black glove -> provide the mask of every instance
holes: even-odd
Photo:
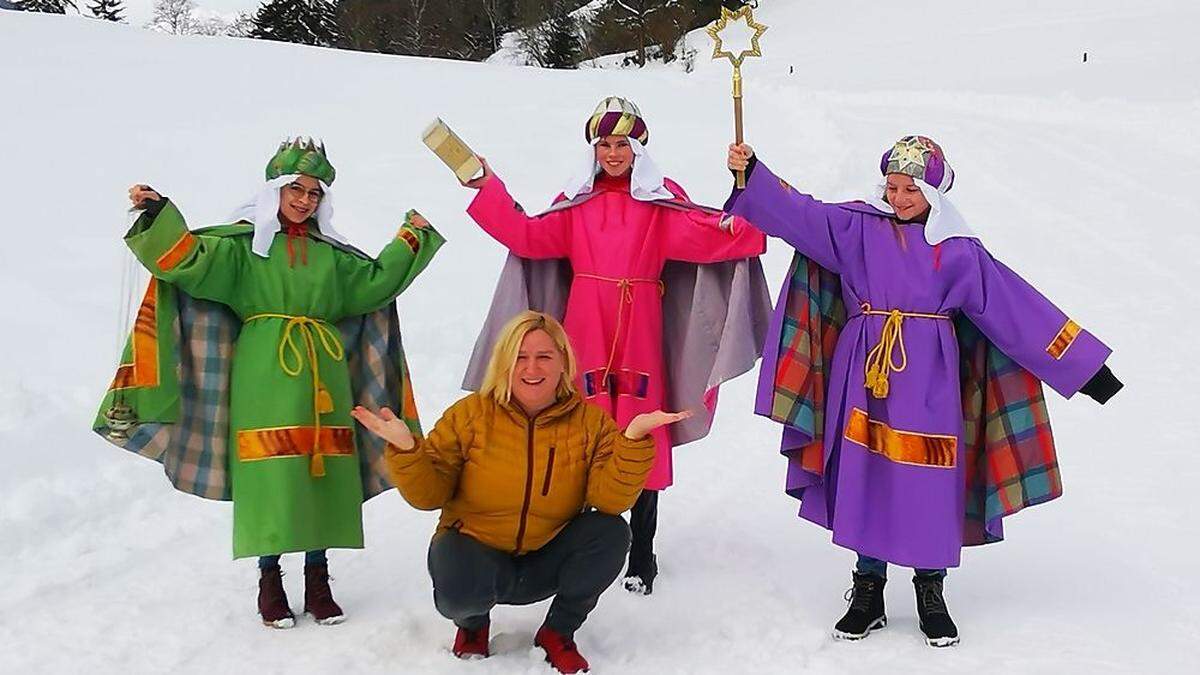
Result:
[[[150,199],[144,199],[137,208],[141,209],[149,218],[153,219],[157,217],[168,202],[168,198],[155,190],[150,186],[145,186],[147,190],[155,192],[160,198],[156,200]]]
[[[1123,383],[1117,379],[1107,365],[1103,365],[1097,373],[1081,388],[1080,392],[1094,399],[1100,404],[1104,404],[1123,388]]]

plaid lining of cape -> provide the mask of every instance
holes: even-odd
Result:
[[[169,410],[153,419],[143,419],[124,444],[108,439],[104,415],[113,397],[112,391],[105,395],[93,430],[117,446],[162,463],[169,480],[178,490],[208,499],[232,500],[232,490],[229,475],[229,392],[233,347],[242,323],[225,305],[191,297],[170,284],[152,279],[150,283],[158,283],[160,296],[170,292],[178,301],[178,311],[160,320],[159,332],[168,331],[167,339],[160,338],[159,345],[174,352],[163,356],[176,366],[163,377],[177,376],[179,386],[178,401],[170,401]],[[337,324],[346,352],[354,402],[375,409],[385,406],[401,413],[412,429],[419,434],[419,423],[411,399],[411,382],[401,342],[398,316],[394,303],[371,314],[348,318]],[[355,433],[365,500],[391,488],[383,457],[386,442],[369,433]],[[137,410],[140,392],[126,393],[126,401]]]
[[[967,469],[964,545],[977,545],[1003,540],[1002,518],[1025,508],[1054,499],[1062,494],[1060,475],[1041,382],[998,349],[964,316],[955,318],[955,332],[959,343],[964,419],[964,459]],[[827,371],[846,315],[838,276],[796,253],[789,272],[784,321],[781,332],[770,418],[798,430],[813,442],[788,454],[800,453],[801,467],[819,478],[824,468],[823,437]]]

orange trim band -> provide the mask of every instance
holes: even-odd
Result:
[[[865,411],[854,408],[846,425],[845,438],[895,462],[912,465],[951,468],[956,467],[957,451],[957,438],[953,436],[926,434],[896,430],[882,422],[870,419]]]
[[[1052,358],[1059,360],[1066,354],[1067,350],[1071,347],[1081,331],[1081,327],[1077,323],[1069,319],[1046,349]]]
[[[397,236],[407,244],[414,254],[419,252],[420,246],[420,242],[417,236],[408,229],[402,227],[399,231]]]
[[[160,269],[165,272],[173,269],[181,263],[191,252],[196,245],[196,237],[189,232],[185,232],[156,262]]]
[[[138,310],[131,338],[131,362],[120,365],[109,390],[134,387],[157,386],[159,382],[157,328],[157,280],[151,280],[143,300]]]
[[[311,426],[290,427],[242,430],[237,433],[237,449],[239,461],[253,461],[279,457],[306,456],[314,453],[322,455],[353,455],[355,451],[353,431],[350,427],[320,427],[320,443],[314,443],[315,427]]]

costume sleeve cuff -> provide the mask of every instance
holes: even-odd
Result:
[[[156,216],[144,213],[125,236],[126,243],[146,268],[156,274],[168,272],[175,268],[192,253],[196,246],[196,237],[187,228],[185,220],[173,203],[166,201]]]
[[[411,210],[406,213],[404,221],[398,231],[396,238],[405,242],[411,250],[414,255],[419,253],[422,249],[430,246],[439,247],[445,242],[445,238],[415,210]],[[418,221],[424,221],[424,225],[419,227],[414,223]]]
[[[625,459],[634,461],[653,458],[655,445],[653,437],[648,434],[639,439],[630,439],[622,433],[620,437],[620,456]]]

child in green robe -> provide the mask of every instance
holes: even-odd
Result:
[[[182,381],[173,394],[181,403],[158,417],[145,402],[132,413],[138,421],[122,446],[162,461],[177,488],[212,497],[180,483],[218,481],[228,486],[218,498],[232,498],[234,506],[233,557],[260,557],[259,611],[265,625],[283,628],[295,625],[281,582],[279,554],[305,551],[305,611],[321,624],[339,623],[345,616],[330,594],[325,548],[363,548],[361,503],[387,486],[376,470],[379,448],[365,448],[349,414],[354,405],[384,390],[410,412],[405,417],[417,427],[406,367],[387,347],[390,331],[398,348],[394,300],[419,275],[445,240],[420,215],[410,211],[395,238],[373,259],[350,247],[332,227],[332,184],[336,174],[321,145],[299,140],[284,143],[266,167],[267,184],[223,226],[190,232],[176,205],[144,184],[131,187],[130,200],[142,213],[124,240],[154,278],[138,318],[123,364],[102,410],[115,410],[127,388],[147,396],[162,385],[158,373],[172,375],[167,356],[187,360],[194,347],[186,332],[198,333],[184,308],[219,306],[235,325],[236,339],[225,346],[224,402],[209,424],[227,431],[226,446],[197,459],[186,455],[194,440],[179,430],[187,425],[190,385]],[[149,344],[164,358],[153,379],[137,366],[154,360]],[[173,302],[179,321],[170,326],[152,314]],[[210,365],[188,368],[198,381]],[[177,335],[177,344],[165,345],[163,333]],[[382,356],[390,371],[373,363]],[[374,381],[362,381],[375,366]],[[172,452],[183,457],[181,462],[169,459]],[[212,350],[220,362],[222,349]]]

